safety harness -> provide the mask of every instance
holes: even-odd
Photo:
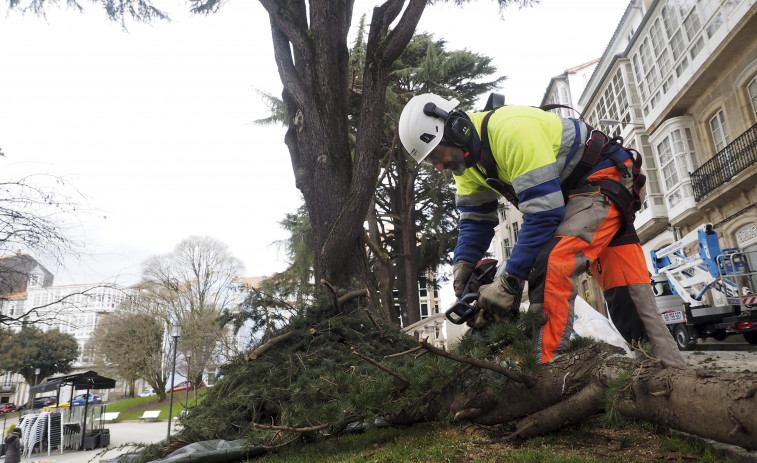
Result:
[[[608,138],[604,133],[586,124],[589,134],[587,143],[580,161],[562,184],[565,202],[568,202],[568,193],[572,190],[586,186],[595,186],[620,209],[624,223],[619,236],[634,223],[635,214],[641,207],[641,191],[647,178],[641,171],[642,157],[636,150],[622,147],[622,137]],[[498,192],[517,208],[518,204],[517,195],[512,185],[501,181],[498,176],[496,163],[490,146],[488,134],[488,120],[499,107],[493,107],[484,117],[481,128],[481,163],[484,168],[483,175],[488,186]],[[612,179],[602,179],[591,182],[586,182],[586,175],[604,159],[610,159],[621,172],[623,177],[633,179],[630,191],[619,182]],[[625,149],[631,160],[630,169],[614,155],[619,149]],[[573,109],[563,105],[554,104],[539,107],[546,111],[562,107]]]

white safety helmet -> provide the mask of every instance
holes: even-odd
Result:
[[[458,106],[459,101],[453,98],[448,100],[436,94],[428,93],[413,97],[404,107],[399,120],[399,136],[402,144],[410,155],[420,164],[440,142],[444,134],[445,119],[441,118],[442,114],[451,112]],[[433,115],[427,114],[424,109],[428,103],[432,103],[441,111]]]

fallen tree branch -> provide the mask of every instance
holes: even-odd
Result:
[[[294,332],[290,331],[279,336],[274,337],[270,339],[261,345],[249,352],[245,356],[245,360],[248,361],[254,360],[277,344],[288,339],[294,335]]]
[[[355,290],[347,293],[337,298],[337,304],[343,304],[357,298],[366,297],[370,297],[370,291],[366,288],[363,289]]]
[[[363,355],[356,351],[353,346],[351,350],[353,354],[377,367],[382,370],[407,384],[410,384],[410,381],[406,378],[390,369],[384,365],[370,358]]]
[[[500,374],[518,383],[524,384],[529,386],[533,384],[534,379],[527,375],[506,368],[496,363],[470,357],[465,357],[459,356],[435,347],[428,343],[425,338],[419,341],[423,348],[435,354],[458,362],[472,365],[477,367],[491,370]]]
[[[277,425],[267,425],[256,423],[252,423],[252,426],[258,429],[270,430],[305,433],[316,432],[327,428],[331,425],[327,423],[315,426],[305,427],[275,426]]]
[[[383,333],[383,329],[381,327],[377,322],[371,311],[365,308],[365,312],[368,317],[372,323],[379,332]]]
[[[339,297],[337,296],[335,288],[331,284],[330,282],[325,279],[320,279],[320,283],[327,287],[331,293],[333,298],[336,313],[339,314],[341,313],[341,309],[339,301]]]
[[[597,382],[592,382],[575,394],[560,402],[527,416],[518,422],[516,431],[511,434],[508,439],[517,437],[527,438],[547,433],[568,425],[576,424],[601,411],[603,407],[602,399],[604,392],[604,387]]]
[[[410,354],[418,351],[424,348],[421,346],[417,346],[413,348],[402,352],[401,352],[384,356],[384,359],[388,359],[395,358]]]

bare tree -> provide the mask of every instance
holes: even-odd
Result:
[[[67,255],[77,254],[75,245],[65,234],[61,224],[64,218],[74,212],[76,205],[68,191],[73,191],[66,181],[60,177],[43,174],[35,174],[18,179],[0,182],[0,255],[5,255],[30,252],[52,263],[60,264]],[[13,271],[4,275],[0,274],[0,285],[17,283]]]
[[[241,262],[233,256],[226,245],[212,238],[193,236],[179,243],[172,253],[150,258],[144,265],[142,275],[141,296],[159,316],[165,325],[178,324],[182,327],[179,349],[185,358],[188,351],[192,352],[193,371],[200,377],[203,371],[218,360],[219,348],[225,346],[225,332],[216,321],[222,311],[232,310],[242,301],[234,281],[244,270]]]

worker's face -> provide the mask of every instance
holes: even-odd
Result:
[[[425,160],[427,162],[433,165],[439,172],[443,172],[445,170],[449,170],[456,175],[463,175],[465,169],[466,169],[463,149],[458,147],[446,145],[439,145],[433,150]]]

